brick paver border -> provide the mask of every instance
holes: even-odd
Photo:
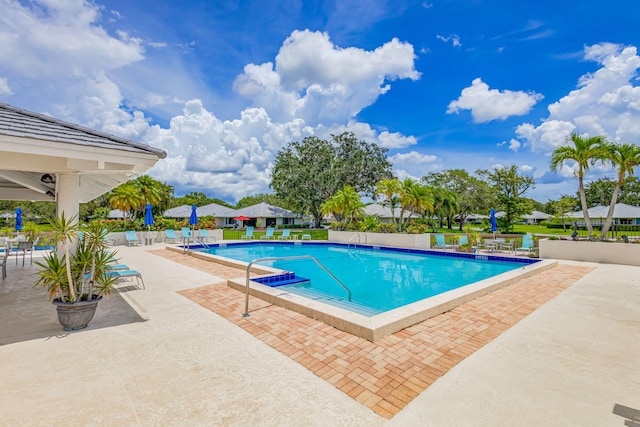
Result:
[[[244,307],[244,294],[227,286],[226,281],[207,286],[185,290],[179,293],[229,320],[314,373],[385,418],[391,418],[446,372],[582,277],[594,269],[586,267],[561,264],[550,269],[462,305],[456,308],[374,342],[359,338],[298,313],[276,306],[255,298],[251,299],[249,319],[241,317]],[[220,277],[229,278],[243,277],[245,271],[159,249],[153,253]]]

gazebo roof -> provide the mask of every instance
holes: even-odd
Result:
[[[58,174],[78,174],[82,177],[78,194],[80,202],[86,202],[114,188],[131,177],[144,173],[159,160],[166,157],[166,153],[162,150],[140,143],[66,122],[41,114],[21,109],[4,103],[0,103],[0,200],[38,200],[51,201],[55,200],[56,188],[55,182]]]

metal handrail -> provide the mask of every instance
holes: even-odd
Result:
[[[360,237],[360,233],[356,233],[348,239],[347,243],[348,243],[347,247],[350,248],[352,243],[354,244],[354,248],[358,246],[356,245],[361,243]],[[357,243],[351,241],[357,237]]]
[[[309,255],[299,255],[301,256],[277,257],[272,257],[255,259],[250,262],[247,267],[245,301],[245,311],[242,315],[242,317],[249,317],[249,297],[250,273],[251,267],[254,263],[264,261],[296,260],[297,259],[311,259],[320,267],[344,289],[348,292],[348,300],[352,301],[352,294],[349,288],[345,285],[332,273],[313,256]]]
[[[192,240],[197,243],[198,243],[207,249],[211,248],[207,245],[207,244],[196,237],[194,236],[189,236],[187,237],[183,237],[183,253],[185,253],[188,251],[190,251],[190,247],[191,241]]]

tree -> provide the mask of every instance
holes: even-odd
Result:
[[[356,218],[364,215],[364,203],[361,202],[360,196],[353,187],[346,185],[338,191],[322,205],[322,214],[332,213],[338,222],[346,218],[349,225]]]
[[[357,192],[366,196],[373,197],[376,183],[383,178],[392,178],[391,165],[387,158],[387,154],[388,150],[377,145],[357,139],[354,133],[350,132],[345,132],[338,135],[331,135],[332,139],[332,143],[336,148],[336,171],[338,175],[338,180],[342,185],[346,184],[354,188]]]
[[[344,185],[352,186],[357,193],[365,195],[373,195],[375,184],[381,179],[391,176],[391,166],[386,157],[387,150],[372,144],[356,140],[352,133],[344,133],[340,135],[331,135],[332,141],[322,140],[316,137],[307,137],[299,142],[293,142],[278,152],[272,174],[271,186],[279,199],[283,200],[290,209],[303,214],[308,213],[314,217],[315,224],[318,228],[322,217],[321,206]]]
[[[433,195],[433,213],[437,218],[438,228],[442,228],[444,225],[444,220],[448,219],[448,228],[451,229],[451,217],[453,217],[458,210],[459,207],[457,199],[457,194],[443,187],[433,187],[431,191]],[[437,229],[434,225],[434,231]]]
[[[566,161],[574,161],[577,166],[577,171],[575,171],[579,184],[579,192],[585,223],[590,234],[594,231],[589,217],[584,185],[584,174],[598,161],[602,161],[606,159],[607,153],[604,147],[606,141],[604,137],[598,136],[587,138],[583,138],[576,133],[571,133],[565,140],[573,145],[563,145],[556,147],[552,153],[550,167],[553,171],[557,171]]]
[[[124,226],[126,229],[126,220],[127,216],[126,214],[134,208],[141,205],[143,199],[135,185],[130,182],[127,182],[117,187],[110,193],[109,202],[113,208],[122,210],[125,213],[124,218]]]
[[[438,172],[433,172],[421,178],[421,181],[433,187],[442,187],[456,194],[458,209],[457,214],[459,221],[459,230],[462,231],[464,222],[470,213],[488,212],[493,203],[493,196],[487,183],[477,177],[470,175],[466,170],[460,169],[451,169]]]
[[[426,211],[431,211],[434,209],[432,195],[429,189],[425,186],[409,178],[407,178],[402,182],[399,200],[401,207],[399,219],[399,226],[400,231],[404,230],[409,217],[405,219],[404,216],[405,212],[411,212],[423,215]]]
[[[171,186],[154,179],[147,175],[143,175],[131,181],[131,182],[138,191],[141,197],[142,204],[138,207],[142,213],[147,203],[151,204],[156,211],[161,212],[169,208],[173,198],[174,188]]]
[[[390,208],[392,223],[397,229],[398,225],[395,218],[395,209],[398,205],[402,186],[401,182],[396,178],[386,178],[379,181],[376,185],[374,194],[375,198],[382,197],[382,205]]]
[[[640,165],[640,147],[634,144],[628,144],[607,144],[605,148],[607,151],[607,159],[617,171],[617,179],[611,199],[607,216],[601,231],[601,238],[604,239],[611,225],[615,206],[617,202],[618,194],[624,182],[626,177],[634,174],[634,170],[636,166]]]
[[[569,217],[566,213],[574,211],[576,207],[579,207],[580,203],[578,199],[574,197],[566,195],[564,195],[558,200],[550,200],[544,205],[543,210],[546,213],[554,215],[553,222],[563,225],[563,229],[566,230],[566,224]]]
[[[532,206],[526,198],[522,197],[527,191],[535,186],[535,181],[532,177],[519,175],[517,165],[512,165],[508,167],[497,167],[490,171],[485,170],[477,171],[478,175],[486,177],[493,187],[497,195],[497,201],[498,207],[505,212],[505,216],[501,220],[501,229],[507,232],[511,231],[514,222],[519,219],[524,215],[532,211]]]

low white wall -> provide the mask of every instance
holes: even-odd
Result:
[[[147,243],[147,239],[154,239],[149,241],[150,244],[164,242],[165,235],[164,231],[136,231],[137,236],[141,240],[143,244]],[[113,232],[109,234],[109,239],[112,244],[117,245],[127,245],[125,234],[124,232]],[[207,230],[210,237],[214,237],[218,241],[223,240],[223,229],[215,229],[213,230]],[[180,239],[181,235],[180,230],[176,230],[176,234]],[[198,232],[196,229],[195,235],[198,236]]]
[[[414,234],[392,233],[373,233],[367,232],[337,231],[329,230],[328,241],[346,243],[350,242],[354,243],[358,242],[358,237],[353,237],[359,234],[359,243],[364,244],[411,248],[430,249],[430,234]]]
[[[640,266],[640,244],[587,241],[557,240],[551,240],[545,239],[539,241],[539,255],[541,259],[556,259],[628,265]]]

